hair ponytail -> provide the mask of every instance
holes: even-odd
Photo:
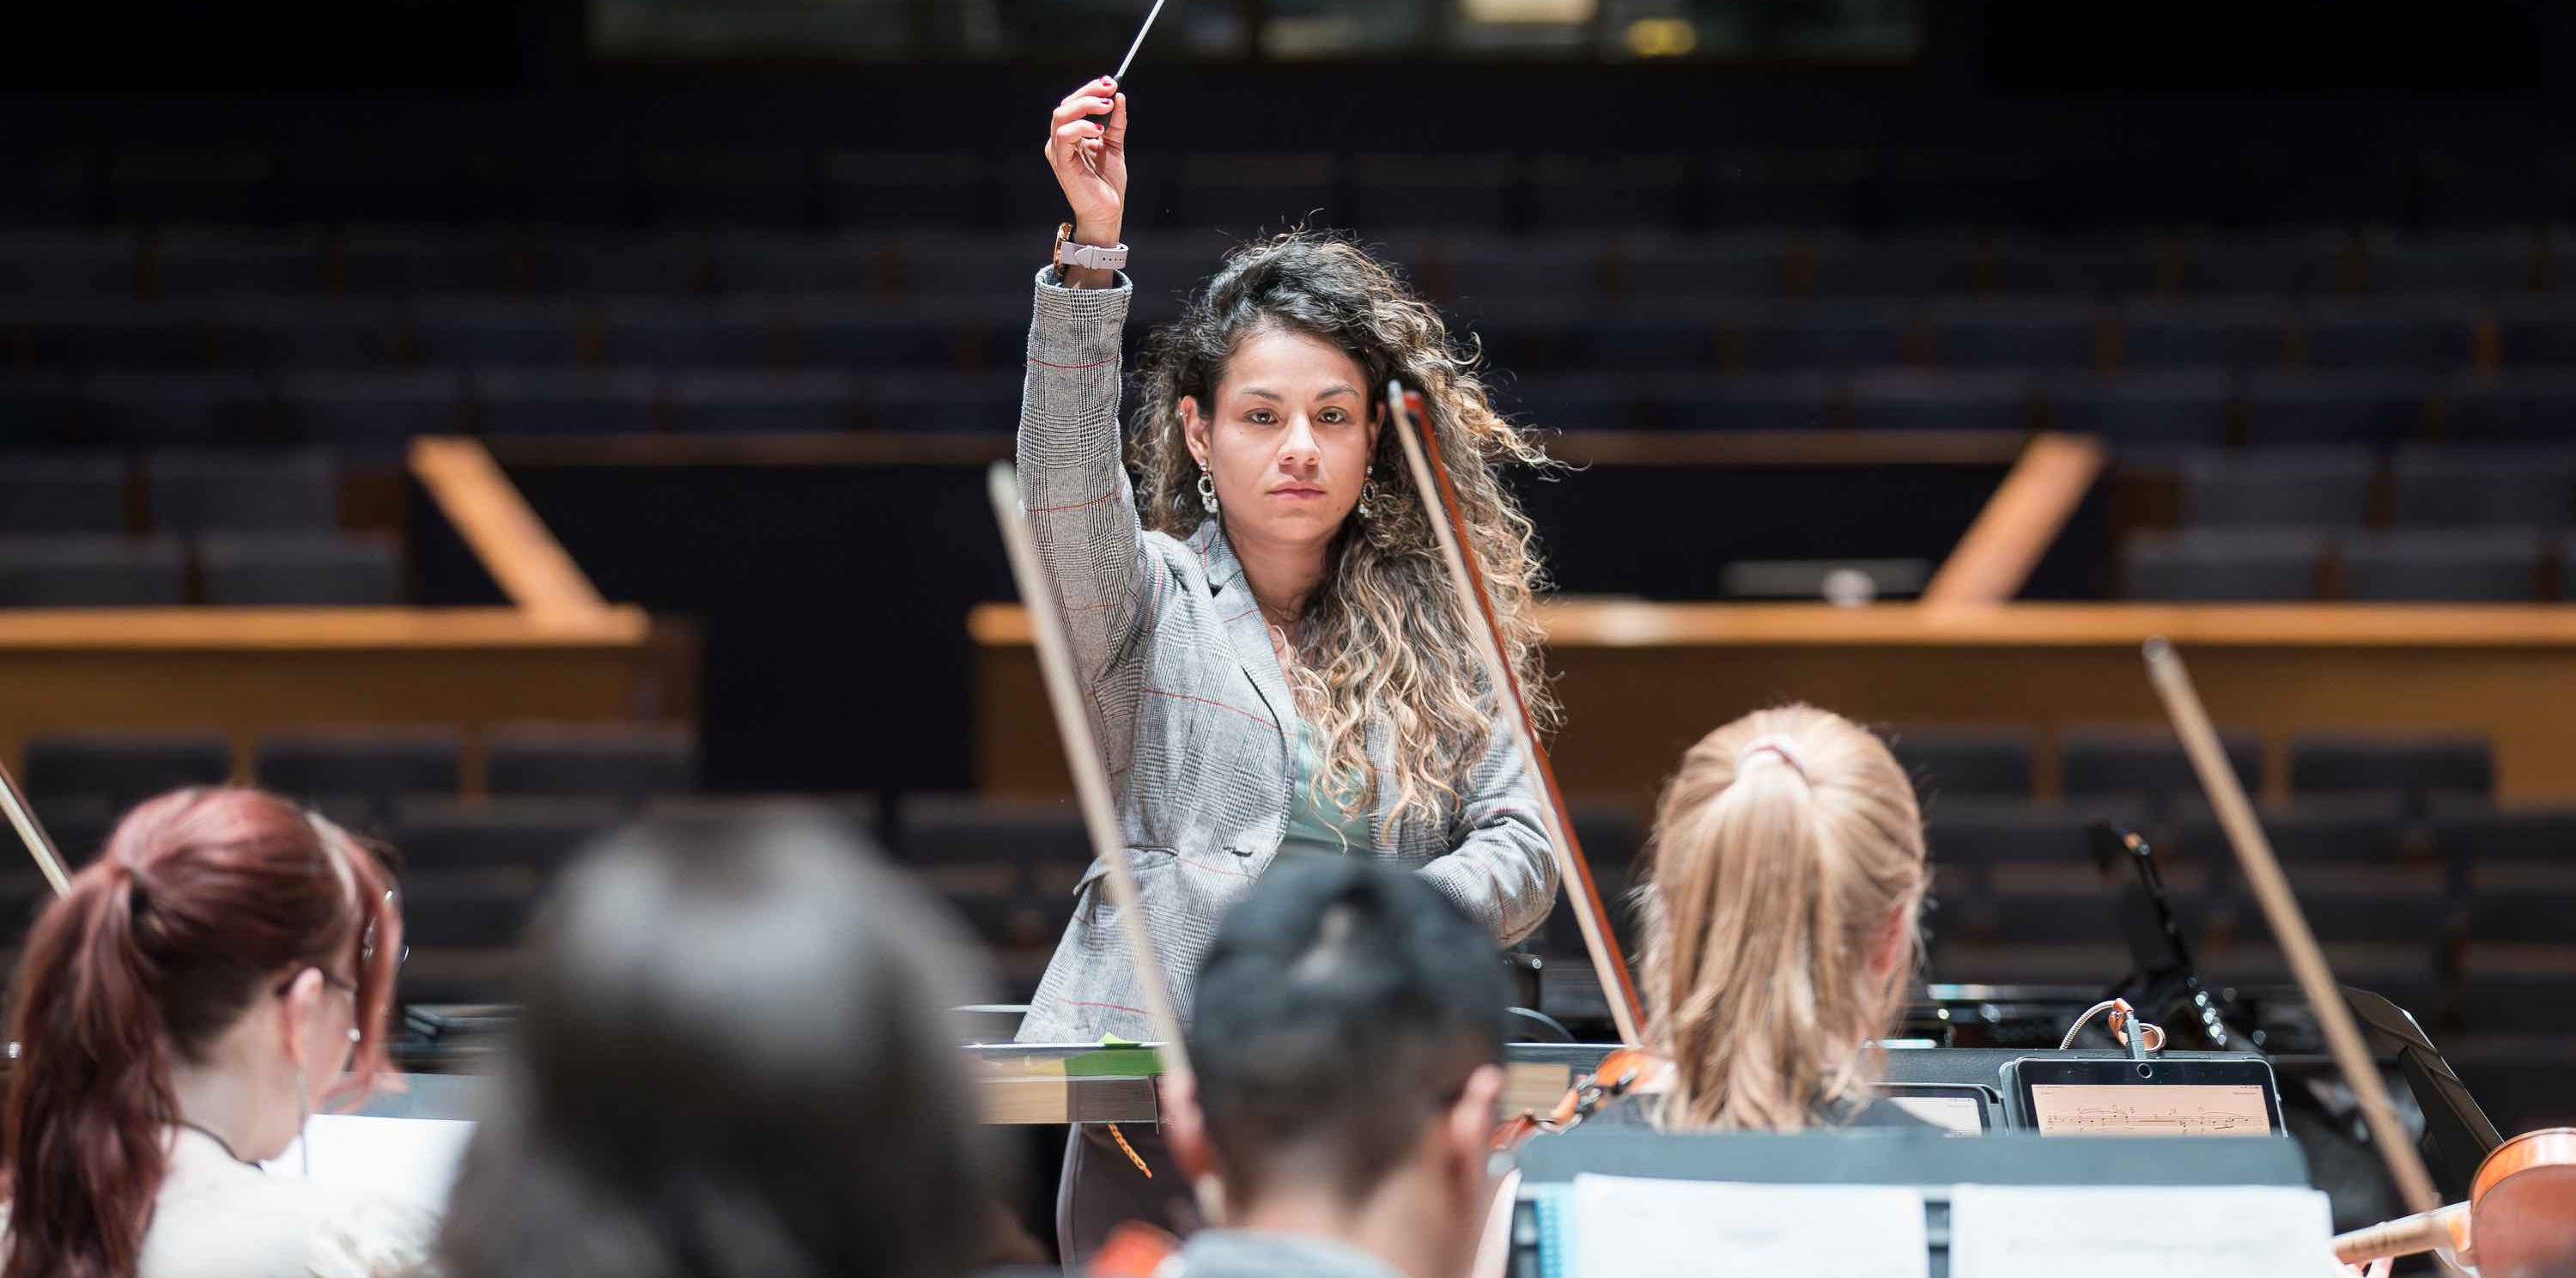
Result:
[[[123,818],[103,851],[38,918],[21,953],[13,982],[9,1033],[19,1047],[0,1118],[0,1191],[8,1198],[8,1232],[0,1278],[132,1278],[168,1162],[166,1126],[179,1118],[173,1088],[174,1054],[193,1057],[239,1018],[280,971],[298,963],[344,968],[343,953],[357,958],[361,1039],[354,1075],[370,1079],[383,1062],[383,1021],[399,934],[381,861],[343,832],[268,794],[240,789],[182,790],[148,801]],[[371,923],[382,935],[375,954],[360,954]]]
[[[1925,883],[1923,840],[1912,788],[1882,742],[1847,721],[1809,706],[1757,712],[1713,732],[1691,749],[1659,801],[1649,880],[1638,892],[1647,935],[1645,972],[1652,1044],[1677,1070],[1660,1117],[1668,1127],[1795,1130],[1866,1097],[1863,1045],[1886,1032],[1915,964],[1910,949],[1890,971],[1875,961],[1890,918],[1899,916],[1910,947]]]
[[[10,1032],[20,1051],[6,1105],[7,1184],[10,1212],[5,1278],[122,1278],[135,1272],[151,1202],[166,1169],[162,1127],[171,1111],[170,1076],[158,1006],[134,934],[134,917],[147,901],[127,866],[104,859],[77,875],[67,895],[44,912],[25,946],[13,992]]]

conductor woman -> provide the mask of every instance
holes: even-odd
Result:
[[[1500,479],[1504,467],[1548,464],[1539,448],[1494,411],[1472,355],[1388,266],[1346,240],[1294,231],[1231,251],[1174,322],[1146,339],[1127,431],[1121,432],[1121,336],[1132,290],[1121,236],[1129,163],[1129,102],[1107,77],[1084,85],[1054,108],[1044,154],[1073,211],[1036,283],[1017,456],[1022,500],[1064,620],[1154,941],[1180,1016],[1190,1016],[1192,974],[1221,913],[1283,854],[1354,855],[1419,873],[1508,945],[1537,929],[1558,885],[1524,767],[1457,607],[1428,513],[1407,484],[1383,399],[1390,378],[1420,391],[1454,473],[1461,508],[1517,674],[1551,723],[1531,602],[1543,579],[1531,526]],[[1126,945],[1094,864],[1018,1035],[1022,1042],[1086,1042],[1151,1033]],[[1068,1149],[1058,1220],[1069,1263],[1088,1255],[1119,1218],[1171,1219],[1186,1195],[1176,1171],[1143,1177],[1116,1134],[1078,1127]],[[1144,1163],[1167,1169],[1158,1141],[1126,1133]]]

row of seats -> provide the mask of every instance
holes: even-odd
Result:
[[[2385,603],[2525,603],[2576,598],[2576,536],[2532,529],[2494,528],[2356,532],[2301,528],[2224,527],[2132,532],[2122,548],[2125,595],[2134,599],[2182,602],[2339,601]]]
[[[247,373],[0,374],[0,426],[13,442],[205,447],[259,440],[325,444],[356,455],[384,454],[415,435],[475,430],[492,435],[546,434],[823,432],[858,429],[1005,432],[1016,419],[1022,380],[1017,369],[981,372],[495,367],[476,370],[289,374],[273,381]],[[1889,370],[1846,375],[1536,375],[1500,378],[1495,394],[1502,409],[1532,424],[1563,430],[2062,430],[2099,435],[2142,452],[2228,445],[2395,444],[2431,438],[2458,443],[2531,444],[2564,441],[2576,416],[2576,371],[2442,378],[2424,375],[2286,373],[2231,376],[2222,372],[2044,377],[2020,373]]]
[[[2200,792],[2187,757],[2169,730],[2079,724],[2058,730],[2046,753],[2030,730],[2000,727],[1985,729],[1896,729],[1890,746],[1927,802],[1935,805],[1957,798],[2028,798],[2037,793],[2036,779],[2043,752],[2054,757],[2058,795],[2071,796],[2140,796],[2153,803]],[[2480,737],[2447,733],[2389,734],[2320,733],[2297,734],[2287,741],[2287,768],[2278,788],[2292,795],[2398,795],[2419,808],[2436,795],[2488,795],[2493,789],[2494,768],[2490,746]],[[2272,789],[2261,741],[2250,733],[2222,733],[2229,758],[2250,793]]]
[[[243,451],[158,451],[132,459],[116,452],[0,451],[0,535],[36,533],[101,533],[146,528],[180,535],[207,532],[311,532],[334,528],[341,514],[340,474],[332,456],[317,450]]]
[[[1533,373],[1589,367],[1738,371],[1853,370],[1884,366],[2058,370],[2551,368],[2576,362],[2576,314],[2557,300],[2485,306],[2448,298],[2301,305],[2262,296],[2209,302],[2059,298],[1747,302],[1690,293],[1584,307],[1581,292],[1551,291],[1520,278],[1472,282],[1453,306],[1452,322],[1477,334],[1500,365]],[[849,368],[882,365],[975,368],[1016,363],[1028,323],[1027,272],[1017,262],[997,263],[994,296],[883,297],[763,294],[722,299],[509,297],[447,293],[406,302],[241,298],[183,302],[23,301],[0,306],[0,365],[68,369],[354,368],[519,363],[639,363],[757,367]],[[1165,319],[1174,293],[1138,298],[1136,319]]]
[[[2178,459],[2180,523],[2195,528],[2299,526],[2348,530],[2377,522],[2403,526],[2522,526],[2552,528],[2566,524],[2576,503],[2576,449],[2562,447],[2503,449],[2400,447],[2383,460],[2366,449],[2261,449],[2189,453]],[[2576,428],[2576,416],[2563,423]]]
[[[1470,215],[1418,233],[1383,219],[1320,217],[1314,225],[1365,227],[1371,242],[1437,296],[1557,296],[1571,302],[1713,296],[1858,298],[1962,294],[2399,296],[2435,293],[2507,298],[2576,288],[2576,230],[2507,228],[2426,238],[2321,230],[2057,236],[2033,233],[1866,236],[1784,229],[1691,236],[1638,233],[1630,210],[1602,201],[1615,224],[1595,233],[1521,238],[1493,234],[1490,220]],[[927,233],[797,234],[690,229],[637,237],[593,228],[370,226],[263,234],[183,227],[152,231],[12,232],[0,237],[0,295],[72,297],[341,296],[460,292],[683,294],[782,291],[941,297],[1022,287],[1044,255],[1015,220],[1010,234],[959,235],[948,222]],[[1157,270],[1177,275],[1208,270],[1220,254],[1261,227],[1276,229],[1312,204],[1269,216],[1180,221],[1199,230],[1135,227],[1137,242],[1158,244]]]
[[[194,602],[220,606],[393,606],[407,597],[399,543],[389,535],[328,532],[206,534],[187,541],[168,535],[139,536],[75,534],[0,537],[0,608],[169,606]]]
[[[245,769],[235,768],[233,742],[218,734],[175,732],[95,732],[38,734],[26,743],[23,775],[31,800],[50,809],[56,802],[91,802],[112,810],[176,786],[217,784],[240,775],[277,792],[308,801],[331,801],[336,811],[384,811],[409,796],[454,796],[463,788],[463,740],[452,728],[318,730],[264,737],[254,745]],[[613,800],[630,807],[650,797],[683,795],[695,790],[698,764],[694,738],[683,728],[654,724],[545,722],[495,725],[481,735],[485,792],[502,796],[576,796]]]

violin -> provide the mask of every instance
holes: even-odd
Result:
[[[2532,1131],[2504,1141],[2480,1163],[2467,1200],[2341,1235],[2333,1240],[2334,1253],[2342,1263],[2355,1264],[2431,1251],[2477,1278],[2539,1278],[2576,1272],[2576,1127]]]

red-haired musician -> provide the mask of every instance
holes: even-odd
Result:
[[[172,1274],[402,1274],[425,1261],[436,1224],[425,1212],[259,1170],[295,1141],[313,1107],[364,1094],[385,1064],[386,1021],[402,937],[385,862],[342,829],[277,797],[247,789],[189,789],[150,799],[121,820],[102,853],[36,921],[14,975],[10,1037],[21,1049],[10,1073],[1,1146],[7,1202],[4,1278],[149,1278]]]

